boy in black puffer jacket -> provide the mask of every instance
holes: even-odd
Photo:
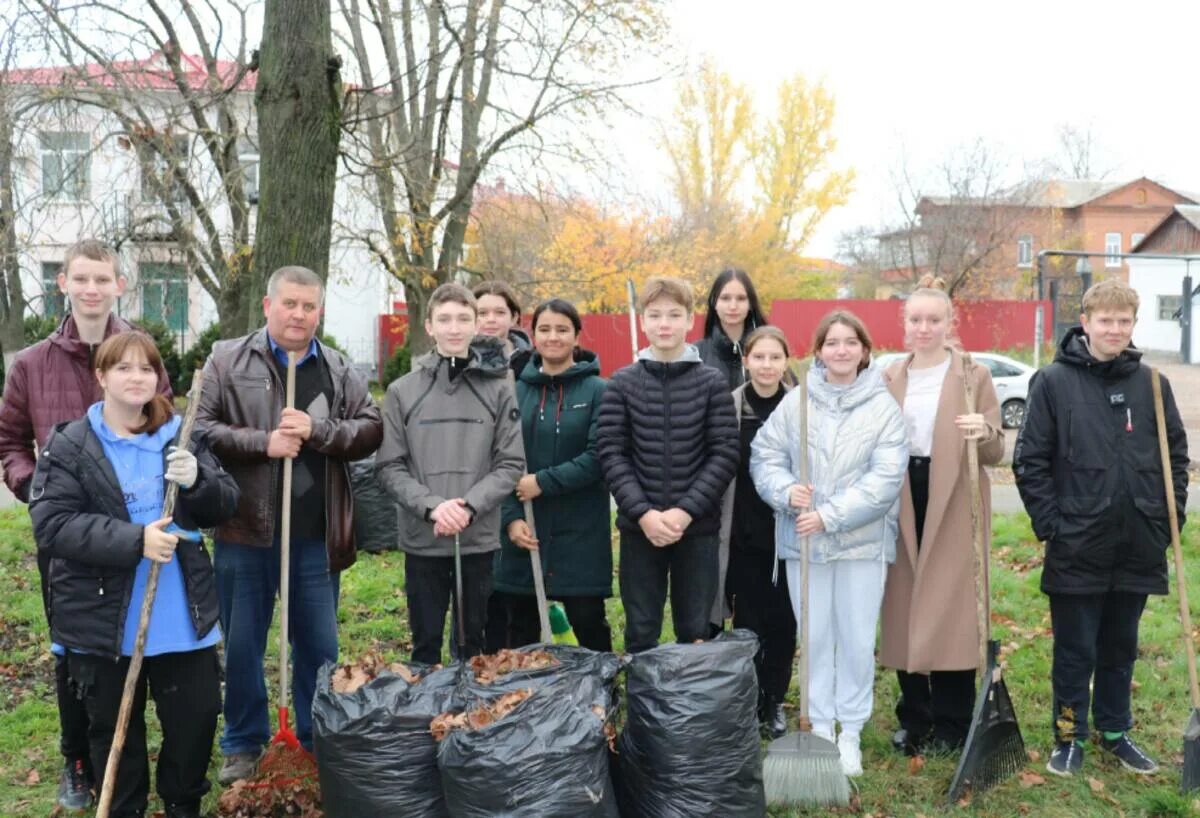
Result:
[[[692,291],[685,282],[672,278],[651,278],[638,296],[642,326],[651,344],[634,363],[614,373],[603,399],[597,425],[597,452],[605,478],[618,506],[617,525],[621,535],[619,576],[621,595],[626,615],[625,648],[632,653],[658,645],[669,577],[674,625],[678,642],[689,642],[709,636],[709,615],[718,583],[720,504],[738,463],[738,429],[732,400],[724,375],[702,364],[696,349],[684,340],[694,320]]]
[[[1133,665],[1137,655],[1138,623],[1149,594],[1168,594],[1166,550],[1171,541],[1152,393],[1151,369],[1130,344],[1139,302],[1138,293],[1115,279],[1091,287],[1083,297],[1081,323],[1064,336],[1054,362],[1036,374],[1030,386],[1027,414],[1015,447],[1013,466],[1018,487],[1036,535],[1047,544],[1041,587],[1049,597],[1054,635],[1053,682],[1055,747],[1047,767],[1054,774],[1068,776],[1079,772],[1088,731],[1089,696],[1095,729],[1103,734],[1098,744],[1134,773],[1151,774],[1158,766],[1127,734],[1133,723],[1130,706]],[[1161,379],[1173,482],[1180,523],[1184,520],[1188,459],[1186,434],[1168,382]]]

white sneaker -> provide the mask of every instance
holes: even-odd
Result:
[[[855,733],[842,732],[836,741],[844,774],[849,777],[855,777],[863,774],[862,759],[859,734]]]
[[[828,727],[820,726],[814,726],[812,730],[812,734],[817,737],[831,743],[831,744],[835,743],[835,739],[832,725]]]

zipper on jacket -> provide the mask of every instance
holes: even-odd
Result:
[[[435,371],[429,385],[424,392],[419,395],[417,399],[412,405],[407,413],[403,417],[403,425],[407,426],[412,416],[423,401],[434,388],[437,381],[437,373]]]
[[[99,587],[99,591],[98,596],[104,596],[105,592],[104,585],[104,581],[103,577],[98,577]]]
[[[671,476],[671,404],[669,394],[670,371],[668,366],[664,364],[663,385],[664,421],[664,453],[663,460],[665,468],[664,489],[664,502],[668,508],[672,507]]]
[[[496,412],[488,405],[470,380],[466,378],[466,373],[463,373],[462,377],[468,388],[474,395],[489,414],[494,422],[496,419]]]
[[[459,423],[482,424],[485,422],[481,419],[473,418],[449,417],[444,418],[432,418],[419,420],[417,425],[426,425],[446,423]]]

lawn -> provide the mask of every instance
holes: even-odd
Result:
[[[995,635],[1002,641],[1007,680],[1025,737],[1031,760],[1024,774],[966,805],[946,807],[943,797],[954,767],[950,759],[931,759],[917,772],[889,747],[895,691],[894,676],[880,670],[876,683],[875,717],[864,733],[865,776],[857,780],[856,812],[872,816],[929,816],[946,813],[975,816],[1200,816],[1200,800],[1178,795],[1178,768],[1181,761],[1181,731],[1189,711],[1185,662],[1180,640],[1176,597],[1152,598],[1143,620],[1133,702],[1137,736],[1162,763],[1166,772],[1148,781],[1136,780],[1089,747],[1083,775],[1067,782],[1043,773],[1050,742],[1050,631],[1047,605],[1038,588],[1041,552],[1023,515],[996,516],[992,557],[994,600],[992,616]],[[0,817],[45,816],[52,813],[58,769],[57,719],[53,703],[52,675],[27,517],[23,509],[0,512],[0,696]],[[354,657],[373,647],[405,657],[409,648],[401,557],[393,554],[362,556],[358,566],[343,576],[340,630],[343,657]],[[1191,529],[1186,534],[1192,598],[1200,598],[1200,559],[1195,556],[1200,535]],[[608,608],[619,648],[622,617],[618,600]],[[779,810],[773,816],[827,814]],[[214,749],[212,781],[220,761]],[[215,793],[205,803],[210,809],[215,801]]]

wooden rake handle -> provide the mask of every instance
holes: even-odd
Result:
[[[548,605],[540,556],[540,550],[531,550],[529,552],[540,626],[540,638],[542,642],[548,644],[553,641],[553,633],[550,623],[548,611]],[[532,501],[526,500],[523,504],[524,518],[532,536],[536,539],[537,533],[532,505]]]
[[[279,585],[280,607],[280,685],[279,708],[284,712],[289,706],[289,628],[291,519],[293,472],[293,458],[284,457],[282,467],[282,482],[280,528],[280,570]],[[285,408],[294,410],[296,370],[298,354],[289,350],[285,390]]]
[[[134,646],[124,683],[113,739],[105,766],[104,775],[96,814],[97,818],[109,818],[120,759],[126,739],[134,698],[144,659],[145,644],[155,599],[162,564],[153,560],[149,569]],[[190,439],[201,397],[203,378],[201,370],[196,370],[193,374],[187,409],[179,433],[180,446],[186,447]],[[162,517],[172,517],[177,500],[179,487],[170,481],[165,489]]]
[[[1189,678],[1189,688],[1193,709],[1200,709],[1200,685],[1198,681],[1195,651],[1185,577],[1183,555],[1179,532],[1178,517],[1167,435],[1160,374],[1156,368],[1152,368],[1151,373],[1156,426],[1161,460],[1170,533],[1176,572],[1182,629],[1182,635],[1186,653]]]
[[[812,730],[809,718],[809,596],[808,592],[809,580],[809,538],[806,534],[801,540],[801,588],[799,593],[801,601],[800,623],[798,623],[800,656],[798,671],[799,701],[799,725],[801,730],[807,732]],[[807,381],[809,364],[806,360],[800,364],[799,369],[800,457],[799,467],[801,484],[807,486],[810,480],[808,452],[808,392]]]
[[[970,485],[970,505],[975,573],[977,626],[979,639],[978,668],[981,676],[986,673],[988,654],[989,616],[986,577],[987,564],[983,520],[981,483],[979,473],[978,440],[971,436],[965,441]],[[976,398],[973,377],[974,362],[969,353],[963,353],[961,360],[963,369],[965,408],[966,414],[974,414],[976,410]]]

